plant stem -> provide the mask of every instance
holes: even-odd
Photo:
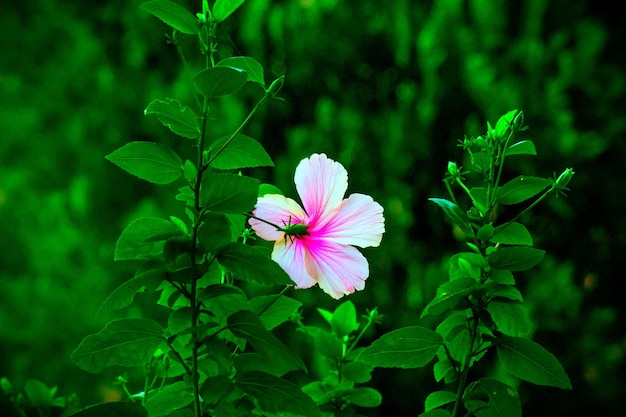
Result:
[[[479,318],[476,312],[473,310],[473,319],[471,323],[470,332],[469,352],[468,353],[463,364],[463,367],[459,381],[456,398],[453,411],[452,413],[452,417],[457,417],[462,399],[465,389],[469,372],[471,360],[473,356],[473,352],[475,340],[478,332],[478,324]]]

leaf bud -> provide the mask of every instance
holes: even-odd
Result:
[[[284,82],[285,76],[283,75],[278,78],[272,82],[272,83],[266,91],[266,95],[269,96],[275,96],[280,90],[284,84]]]

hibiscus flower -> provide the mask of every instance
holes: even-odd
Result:
[[[316,284],[333,298],[338,299],[357,290],[362,290],[369,275],[369,266],[367,260],[356,247],[375,247],[380,244],[384,230],[383,207],[366,194],[354,194],[344,199],[348,184],[348,175],[344,167],[323,154],[314,154],[309,158],[302,160],[296,169],[294,181],[304,208],[292,199],[276,194],[270,194],[259,198],[249,223],[260,238],[270,241],[275,241],[272,257],[287,273],[295,283],[297,288],[310,288]]]

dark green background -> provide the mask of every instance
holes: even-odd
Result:
[[[293,172],[300,159],[322,151],[345,165],[350,175],[350,191],[370,194],[385,207],[387,233],[380,248],[364,250],[372,267],[365,291],[349,297],[361,312],[376,305],[385,317],[378,333],[413,324],[430,326],[436,323],[418,320],[420,312],[446,277],[446,258],[463,248],[428,197],[445,197],[442,177],[449,159],[464,163],[456,140],[485,133],[486,123],[514,108],[522,109],[540,156],[512,161],[505,173],[509,178],[519,172],[548,177],[572,165],[576,172],[568,199],[554,197],[523,219],[535,237],[535,245],[549,252],[542,265],[517,277],[534,322],[534,339],[558,356],[572,380],[574,392],[522,384],[520,389],[525,415],[609,415],[623,410],[626,338],[623,280],[626,221],[623,213],[626,88],[624,43],[626,15],[598,1],[557,1],[453,0],[430,1],[248,0],[220,29],[220,57],[249,54],[265,66],[267,82],[286,73],[283,101],[267,104],[245,131],[262,142],[274,159],[277,167],[248,172],[293,194]],[[84,336],[100,329],[111,317],[96,317],[97,308],[111,290],[132,275],[132,266],[111,261],[116,238],[131,219],[140,216],[185,215],[173,196],[177,186],[155,186],[133,178],[103,158],[129,140],[154,140],[168,145],[190,158],[190,142],[175,137],[154,118],[142,116],[150,100],[172,97],[192,106],[188,83],[173,45],[166,44],[167,26],[139,8],[142,0],[93,2],[41,1],[0,3],[0,371],[19,387],[30,377],[58,387],[61,395],[77,393],[84,405],[110,398],[115,369],[95,376],[80,371],[68,357]],[[418,415],[426,395],[435,389],[431,366],[416,370],[376,370],[373,383],[383,394],[383,405],[370,415]],[[261,92],[258,86],[247,86],[239,95],[217,102],[210,134],[215,138],[237,126]],[[316,306],[334,310],[336,303],[316,288],[289,294],[305,302],[305,321],[317,322]],[[124,316],[155,316],[151,297],[140,297],[138,305],[120,313]],[[193,68],[200,68],[192,39],[184,40]],[[200,9],[200,0],[180,2],[195,12]],[[512,217],[516,208],[507,208],[501,218]]]

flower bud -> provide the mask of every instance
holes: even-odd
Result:
[[[555,183],[555,187],[558,191],[567,189],[567,186],[571,180],[574,174],[573,168],[568,168],[556,179]]]
[[[273,82],[272,83],[266,91],[266,95],[269,96],[275,96],[280,90],[284,84],[285,75],[282,75]]]
[[[451,177],[455,178],[460,177],[460,172],[456,163],[451,161],[448,162],[447,170]]]
[[[512,123],[513,130],[515,131],[519,131],[523,128],[524,118],[523,111],[519,111],[515,117]]]

